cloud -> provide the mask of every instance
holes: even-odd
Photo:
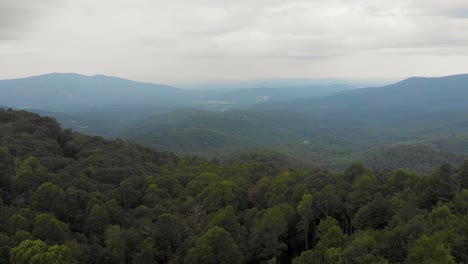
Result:
[[[403,69],[396,64],[398,60],[414,66],[418,60],[426,62],[434,59],[432,69],[436,69],[440,56],[451,57],[445,61],[452,64],[443,69],[467,69],[462,60],[468,45],[468,4],[467,0],[329,0],[325,1],[311,0],[170,0],[99,0],[48,0],[44,1],[22,0],[0,0],[0,49],[6,50],[0,56],[12,58],[18,54],[28,52],[28,56],[22,56],[17,68],[9,67],[10,74],[43,70],[103,73],[153,81],[164,79],[221,77],[226,78],[301,77],[318,74],[336,77],[344,73],[358,76],[375,75],[375,71],[365,71],[364,66],[379,60],[393,63],[382,66],[382,74],[404,75]],[[360,58],[362,67],[354,67],[348,61]],[[2,39],[16,40],[14,45],[2,46]],[[429,72],[427,65],[421,65]]]
[[[19,38],[31,30],[35,29],[38,19],[46,15],[48,10],[53,7],[62,5],[63,1],[55,0],[43,0],[39,1],[23,0],[0,0],[0,40],[6,40]]]

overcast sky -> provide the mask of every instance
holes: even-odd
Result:
[[[174,83],[187,80],[289,78],[351,78],[355,79],[384,78],[403,78],[411,76],[439,76],[468,72],[468,0],[462,0],[200,0],[0,0],[0,79],[54,72],[75,72],[89,75],[96,74],[112,75],[144,81]]]

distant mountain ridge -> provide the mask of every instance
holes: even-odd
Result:
[[[468,74],[436,78],[410,78],[394,84],[381,87],[346,90],[333,95],[321,97],[312,97],[284,102],[266,102],[248,110],[215,112],[186,109],[174,111],[154,116],[131,125],[119,135],[132,141],[182,153],[189,153],[216,157],[247,148],[264,148],[331,169],[339,166],[346,167],[354,160],[362,160],[372,168],[402,167],[427,172],[433,169],[432,164],[447,163],[457,163],[468,154]]]
[[[261,86],[249,89],[217,90],[184,90],[168,85],[134,81],[112,76],[100,75],[87,76],[75,73],[52,73],[36,76],[13,79],[0,80],[0,104],[20,108],[62,111],[71,107],[84,107],[103,108],[114,107],[118,105],[134,106],[152,108],[156,105],[163,108],[168,106],[187,107],[193,106],[215,110],[222,110],[233,107],[238,108],[247,107],[266,102],[285,101],[306,97],[327,96],[346,90],[353,89],[354,87],[340,84],[330,85],[308,85],[304,86],[292,85],[287,82],[269,83],[272,87]]]
[[[54,73],[17,79],[0,80],[0,93],[1,103],[16,107],[41,108],[48,108],[77,105],[78,106],[124,104],[130,101],[134,103],[147,102],[151,100],[161,101],[174,100],[183,94],[182,90],[166,85],[147,83],[132,81],[120,78],[101,75],[88,76],[72,73]]]
[[[307,98],[284,103],[273,103],[260,106],[261,109],[268,110],[275,110],[286,109],[290,111],[294,111],[322,117],[342,117],[361,120],[393,120],[443,111],[463,111],[468,110],[468,74],[453,75],[453,76],[430,78],[414,77],[389,85],[381,87],[364,88],[352,90],[344,91],[335,95],[321,98]]]

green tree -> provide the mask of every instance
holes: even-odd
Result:
[[[190,250],[185,260],[185,263],[190,264],[230,264],[243,263],[243,260],[239,250],[232,237],[228,232],[221,228],[216,226],[207,231],[206,233],[195,242],[195,246]]]
[[[324,252],[329,248],[344,248],[345,244],[347,240],[347,236],[343,232],[339,226],[337,220],[333,218],[327,218],[327,219],[320,221],[319,225],[317,226],[317,230],[319,241],[317,244],[317,249]]]
[[[8,232],[10,235],[14,234],[18,231],[22,230],[27,231],[31,231],[31,225],[29,221],[26,217],[21,214],[15,213],[9,217],[7,224],[8,228]]]
[[[321,191],[314,194],[314,203],[316,208],[321,212],[324,217],[330,217],[334,216],[341,207],[343,202],[338,192],[337,188],[330,185],[326,185]]]
[[[453,197],[460,189],[460,182],[451,165],[449,164],[444,164],[439,167],[434,174],[428,177],[425,177],[421,183],[421,194],[419,195],[421,202],[422,206],[426,208],[430,208],[435,205],[439,202],[445,202],[450,201]]]
[[[155,226],[155,231],[154,238],[156,242],[156,245],[159,251],[159,259],[162,263],[174,261],[176,257],[177,252],[182,244],[183,240],[186,230],[186,225],[179,217],[172,214],[165,213],[158,217]]]
[[[121,232],[120,226],[112,225],[107,228],[105,232],[106,241],[105,239],[106,248],[107,248],[111,253],[113,257],[113,263],[125,263],[124,255],[126,247],[126,242],[122,235],[122,230]]]
[[[36,216],[32,233],[35,237],[40,239],[48,243],[64,243],[67,239],[69,234],[68,225],[65,223],[58,220],[49,214],[41,213]]]
[[[301,216],[304,229],[304,231],[305,250],[309,250],[309,229],[310,223],[314,220],[315,216],[314,215],[313,200],[313,196],[310,194],[304,194],[301,201],[300,202],[297,207],[297,211]]]
[[[238,196],[239,190],[239,186],[233,181],[224,180],[222,181],[212,183],[203,189],[203,191],[199,194],[197,198],[202,202],[208,212],[214,212],[228,205],[230,205],[236,208],[239,206],[239,200]]]
[[[110,216],[106,209],[102,206],[98,204],[94,204],[96,205],[93,205],[86,219],[86,224],[85,229],[89,232],[87,233],[101,234],[103,233],[110,223]]]
[[[143,204],[147,205],[149,207],[153,207],[157,205],[161,200],[161,194],[160,196],[161,191],[155,183],[153,183],[149,185],[145,191],[145,193],[143,199]]]
[[[460,182],[460,187],[463,189],[468,189],[468,160],[465,160],[461,167],[459,168],[458,173],[458,179]]]
[[[12,177],[14,176],[15,172],[14,160],[12,156],[10,154],[8,149],[4,147],[0,147],[0,189],[2,189],[5,191],[11,191],[12,187]]]
[[[122,207],[126,209],[133,208],[139,204],[140,196],[140,192],[134,188],[131,182],[127,180],[123,180],[120,184],[117,190],[118,201],[119,201]]]
[[[381,193],[377,193],[373,201],[363,206],[359,209],[355,215],[354,219],[355,226],[359,229],[363,230],[371,228],[376,229],[381,229],[385,227],[388,223],[390,219],[393,214],[390,201],[384,198]]]
[[[464,189],[462,190],[456,194],[452,202],[452,206],[456,212],[457,212],[464,215],[468,215],[468,189]]]
[[[244,231],[243,227],[239,224],[237,216],[235,210],[232,206],[228,206],[216,212],[213,216],[209,222],[208,227],[210,229],[216,226],[220,227],[230,233],[235,240],[238,245],[245,243],[245,238]]]
[[[186,188],[189,193],[193,196],[195,196],[203,191],[203,189],[213,183],[218,182],[223,180],[223,178],[218,175],[214,173],[212,173],[204,172],[197,176],[188,183]]]
[[[435,263],[448,264],[456,263],[453,256],[451,254],[450,250],[447,246],[440,242],[430,237],[424,235],[415,242],[415,243],[409,250],[407,258],[405,263],[414,264],[431,264]]]
[[[74,264],[79,263],[72,257],[71,250],[67,246],[63,245],[57,245],[49,246],[41,240],[25,240],[19,245],[11,250],[11,254],[10,261],[13,264]]]
[[[18,191],[23,192],[28,196],[40,185],[45,182],[54,182],[57,180],[57,176],[52,173],[50,173],[48,169],[42,165],[38,158],[34,157],[29,158],[20,162],[18,172],[13,178],[14,185]]]
[[[31,207],[37,211],[46,212],[53,212],[59,215],[64,215],[65,209],[64,205],[65,199],[65,193],[60,187],[49,182],[46,182],[39,186],[30,199]]]
[[[287,249],[287,245],[282,240],[288,229],[287,219],[280,205],[275,207],[269,208],[262,212],[260,218],[256,220],[252,229],[250,244],[251,248],[255,249],[253,257],[259,260],[267,260],[280,257],[283,252]]]
[[[352,263],[360,263],[364,264],[383,263],[386,261],[379,255],[377,242],[372,231],[364,231],[355,234],[345,249],[343,255]]]
[[[309,250],[301,252],[301,255],[293,259],[292,264],[321,264],[322,262],[318,253],[316,250]]]

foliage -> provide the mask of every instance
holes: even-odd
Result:
[[[402,169],[375,171],[357,163],[342,172],[334,173],[317,168],[306,168],[283,161],[276,156],[258,156],[252,159],[240,158],[225,165],[190,156],[180,156],[131,144],[122,140],[108,140],[98,137],[86,136],[63,129],[52,119],[21,111],[0,110],[0,262],[7,263],[288,263],[468,263],[467,247],[468,221],[467,162],[458,167],[443,164],[431,174],[419,175]]]

